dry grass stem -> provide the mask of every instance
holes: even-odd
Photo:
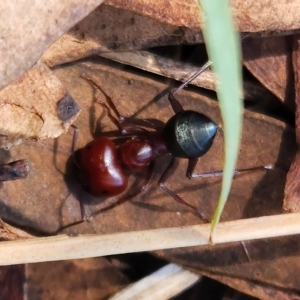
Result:
[[[163,249],[204,245],[209,244],[210,224],[191,226],[159,229],[103,235],[85,235],[73,237],[65,235],[8,242],[2,242],[0,245],[0,265],[4,265],[73,259],[95,257],[116,254],[158,250]],[[300,233],[300,213],[295,213],[233,221],[220,223],[213,237],[213,243],[222,243],[265,238],[298,234]]]

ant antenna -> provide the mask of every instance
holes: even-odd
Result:
[[[191,76],[188,80],[183,83],[177,88],[172,93],[173,96],[178,92],[186,87],[197,77],[201,74],[212,65],[212,61],[208,60],[198,71]],[[242,41],[250,36],[251,35],[247,34],[244,34],[241,38],[241,42],[244,42]]]
[[[188,84],[192,81],[207,69],[212,65],[212,63],[211,61],[207,61],[199,70],[186,81],[183,83],[177,88],[172,92],[173,96],[178,92],[188,86]]]

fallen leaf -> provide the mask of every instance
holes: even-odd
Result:
[[[0,192],[0,211],[2,217],[21,226],[30,227],[48,233],[54,233],[62,226],[81,220],[79,201],[84,203],[88,215],[116,201],[114,197],[105,200],[92,198],[83,189],[70,156],[73,132],[69,131],[56,141],[48,140],[36,143],[30,142],[14,147],[10,151],[11,158],[25,156],[30,160],[32,167],[31,172],[26,179],[13,182],[5,182]],[[166,122],[173,114],[165,95],[169,87],[158,78],[144,77],[140,73],[121,70],[115,65],[98,58],[95,63],[78,63],[56,69],[54,73],[64,84],[82,108],[82,112],[76,121],[76,125],[79,129],[79,138],[76,148],[82,147],[102,131],[116,130],[100,106],[96,102],[95,95],[102,101],[106,101],[105,96],[93,89],[89,83],[80,77],[83,71],[94,79],[113,100],[121,113],[127,116],[134,115],[143,118],[152,118]],[[285,174],[295,152],[294,133],[284,123],[262,115],[246,111],[243,136],[238,168],[245,168],[274,163],[281,168],[275,170],[252,172],[238,176],[234,180],[233,187],[223,215],[222,221],[281,213]],[[297,239],[290,237],[246,244],[251,258],[250,263],[240,244],[231,244],[170,250],[157,252],[165,259],[179,261],[188,268],[217,272],[283,287],[298,289],[297,277],[295,273],[299,268],[299,248]],[[197,214],[167,196],[157,187],[157,183],[168,162],[168,157],[157,160],[154,177],[148,190],[134,199],[99,215],[92,221],[69,228],[68,233],[108,233],[198,224],[201,220]],[[208,216],[212,215],[219,195],[221,178],[209,178],[201,180],[190,180],[185,177],[186,161],[181,159],[166,183],[168,187],[179,194],[187,201],[196,206]],[[180,91],[178,98],[185,108],[203,112],[220,125],[221,120],[217,103],[207,96],[188,91]],[[223,135],[220,129],[211,149],[198,163],[196,172],[206,172],[222,169],[223,149]],[[289,274],[282,272],[283,264]],[[135,179],[131,175],[130,182]],[[129,191],[134,188],[130,184]]]
[[[284,209],[290,211],[295,212],[300,210],[300,191],[299,187],[300,167],[300,154],[299,150],[300,140],[300,80],[300,44],[299,36],[295,36],[294,39],[293,64],[294,73],[295,81],[295,102],[296,106],[295,113],[296,120],[295,121],[296,133],[296,137],[298,148],[298,150],[290,167],[287,177],[285,189],[284,194]]]
[[[54,0],[46,6],[41,6],[38,2],[32,1],[29,6],[28,1],[15,5],[9,2],[2,2],[4,14],[0,25],[2,32],[2,42],[0,49],[3,58],[0,70],[2,87],[16,79],[36,62],[47,48],[65,32],[83,18],[101,3],[101,0],[85,2],[84,6],[76,0],[61,3]],[[153,18],[161,22],[175,26],[186,27],[192,29],[182,34],[182,29],[164,26],[158,30],[156,37],[157,41],[164,36],[164,43],[176,44],[180,42],[198,42],[203,38],[200,32],[196,33],[192,31],[198,28],[198,13],[196,0],[190,0],[186,3],[175,2],[171,5],[162,1],[145,3],[141,0],[122,2],[115,0],[106,3]],[[300,11],[298,1],[283,2],[276,2],[272,8],[271,15],[268,3],[251,4],[237,1],[232,4],[237,19],[237,23],[240,31],[248,32],[287,31],[299,29],[299,17],[295,12]],[[81,42],[84,37],[79,35],[85,32],[75,27],[70,38],[63,39],[57,44],[56,51],[59,45],[68,45]],[[111,36],[110,49],[122,44],[119,40],[112,41],[120,34]],[[95,48],[99,50],[99,46],[89,40],[89,53],[95,53]],[[139,36],[135,40],[144,47],[155,46],[149,41],[143,44]],[[77,58],[83,55],[82,50],[75,47]],[[147,26],[142,26],[142,31],[146,32]],[[131,27],[141,30],[139,25]],[[131,17],[128,22],[136,22]],[[52,22],[43,22],[46,18]],[[24,18],[24,10],[26,10],[26,17]],[[59,53],[66,55],[63,50]],[[110,26],[106,21],[105,26]],[[165,31],[164,35],[160,34]]]
[[[202,35],[199,29],[195,29],[181,28],[176,26],[160,23],[151,18],[143,16],[133,12],[114,8],[106,5],[101,5],[83,20],[77,24],[47,49],[42,58],[43,61],[49,66],[53,66],[77,60],[100,53],[107,52],[142,49],[167,45],[190,44],[203,43]]]
[[[9,151],[0,149],[2,163],[14,159],[25,158],[30,160],[32,170],[26,179],[3,183],[0,192],[0,215],[15,224],[51,234],[63,226],[81,219],[79,201],[84,202],[88,215],[114,202],[116,198],[97,200],[87,195],[80,183],[80,177],[70,157],[73,132],[68,132],[55,141],[47,140],[36,142],[31,139],[37,135],[27,130],[31,134],[29,140],[25,139],[25,144],[14,147]],[[279,168],[275,170],[252,173],[236,176],[230,197],[222,220],[228,220],[281,213],[285,174],[296,151],[293,131],[282,122],[254,113],[246,112],[243,140],[238,167],[243,168],[275,163]],[[80,105],[83,111],[76,123],[80,131],[77,147],[83,146],[102,131],[115,129],[100,106],[95,103],[95,95],[105,102],[105,97],[93,89],[80,75],[87,71],[114,100],[122,114],[155,119],[166,122],[172,114],[167,100],[160,97],[167,94],[168,86],[159,79],[141,77],[139,72],[133,73],[120,70],[118,65],[99,59],[96,63],[76,63],[54,71]],[[161,251],[155,253],[166,259],[179,262],[188,268],[240,278],[298,292],[299,249],[300,245],[297,237],[287,237],[246,243],[250,261],[240,244],[232,244]],[[100,232],[105,233],[196,224],[200,222],[198,215],[166,196],[156,185],[167,163],[167,158],[157,159],[154,178],[149,189],[143,194],[129,202],[102,213],[90,223],[83,223],[68,230],[71,234]],[[152,25],[148,31],[147,40],[142,40],[141,35],[147,28],[130,23],[130,17],[124,18],[129,24],[127,33],[124,27],[115,29],[118,34],[114,37],[107,29],[104,47],[110,50],[116,47],[120,50],[136,46],[140,48],[159,44],[165,29],[166,33],[161,44],[182,42],[186,38],[172,26],[187,26],[185,33],[193,32],[194,2],[183,3],[175,2],[165,10],[159,1],[155,4],[126,2],[115,2],[117,6],[124,5],[131,10],[167,23],[151,41]],[[260,31],[297,30],[299,26],[298,5],[295,1],[287,3],[279,2],[271,8],[264,3],[238,3],[237,19],[240,29],[251,32]],[[220,190],[220,178],[191,181],[185,178],[186,163],[181,159],[167,182],[167,186],[182,196],[185,200],[201,209],[206,215],[211,216]],[[97,27],[94,32],[74,27],[69,37],[59,45],[63,51],[56,51],[48,62],[53,65],[98,53],[102,45],[99,40]],[[183,91],[177,96],[185,108],[204,112],[216,122],[221,123],[217,104],[208,96]],[[204,172],[221,169],[223,164],[223,135],[220,129],[212,148],[199,162],[196,172]],[[272,80],[266,75],[262,82],[275,81],[279,86],[268,86],[282,101],[286,101],[288,76],[284,77],[284,63],[288,58],[278,61],[278,72],[272,72]],[[26,64],[11,64],[8,73],[20,74],[42,54],[38,46],[36,53],[24,54]],[[130,45],[130,30],[143,28],[135,37],[136,45]],[[19,123],[18,130],[26,125],[25,119],[22,115],[12,120]],[[32,128],[39,128],[41,118],[32,118]],[[48,97],[54,86],[49,85],[41,97]],[[14,90],[6,99],[19,98],[19,94]],[[267,71],[274,61],[274,57],[263,66]],[[27,104],[27,98],[21,101],[21,108]],[[33,104],[28,104],[27,111],[31,112]],[[153,20],[148,19],[146,24],[156,24]],[[46,39],[43,50],[51,43]],[[46,112],[44,106],[36,115]],[[110,9],[121,15],[126,12]],[[25,94],[32,96],[29,88]],[[57,130],[62,133],[67,127],[62,128]],[[33,48],[26,43],[26,50]],[[46,85],[44,80],[38,88]],[[79,47],[67,48],[73,44]],[[121,39],[122,30],[126,35]],[[130,176],[130,184],[135,180]],[[234,284],[231,279],[226,284]],[[92,23],[86,22],[85,28]],[[191,43],[196,42],[189,36]],[[135,16],[135,22],[141,17]],[[88,33],[88,45],[85,38]],[[36,98],[33,103],[40,103]],[[282,49],[285,54],[285,43]],[[8,75],[7,82],[12,80]],[[110,10],[106,6],[103,11]],[[202,36],[198,32],[197,39]]]
[[[247,68],[260,82],[263,85],[268,89],[292,111],[295,109],[294,98],[294,87],[292,59],[291,57],[292,53],[292,37],[278,36],[277,37],[259,38],[248,38],[243,41],[243,63]]]
[[[0,69],[0,89],[13,81],[34,65],[47,48],[64,33],[87,15],[94,9],[104,1],[102,0],[90,0],[86,1],[74,0],[63,1],[55,0],[49,0],[46,4],[36,0],[26,1],[22,0],[17,2],[5,1],[1,1],[0,7],[1,13],[0,30],[1,34],[0,47],[1,60]]]
[[[0,120],[0,148],[10,148],[11,146],[19,144],[27,140],[36,140],[48,138],[54,138],[66,131],[79,114],[79,108],[77,104],[62,84],[50,70],[43,63],[39,62],[16,81],[0,91],[0,114],[2,117]]]
[[[1,267],[0,270],[0,298],[3,299],[22,299],[23,297],[23,293],[24,289],[23,287],[25,282],[25,278],[24,274],[25,270],[25,266],[23,265],[15,265],[13,266],[9,266]]]
[[[296,300],[300,299],[299,293],[292,290],[285,290],[268,285],[260,284],[257,282],[248,281],[241,278],[235,278],[207,272],[203,272],[203,275],[207,276],[229,286],[234,289],[256,298],[260,299],[269,300],[274,300],[272,299],[281,300],[289,300],[291,299]]]
[[[282,0],[272,3],[266,0],[257,2],[253,0],[249,1],[236,0],[230,1],[234,16],[236,20],[237,26],[241,32],[293,31],[300,28],[299,13],[300,4],[297,0],[287,1]],[[109,0],[104,3],[126,10],[130,10],[143,15],[148,16],[164,23],[192,28],[199,28],[199,21],[203,18],[199,16],[198,4],[197,0],[179,1],[173,1],[171,2],[163,0],[156,1],[134,0],[127,1],[117,0]],[[200,22],[202,27],[203,21]]]
[[[24,295],[29,299],[33,299],[38,295],[39,299],[71,299],[75,300],[80,299],[105,299],[116,292],[130,282],[128,278],[117,268],[110,263],[107,258],[102,257],[98,258],[93,258],[77,260],[53,262],[26,265],[26,284],[27,288]]]

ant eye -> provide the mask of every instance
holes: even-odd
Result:
[[[92,149],[92,145],[88,145],[86,148],[87,150],[91,150]]]

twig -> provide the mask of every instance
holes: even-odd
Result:
[[[49,237],[7,242],[0,243],[0,265],[4,265],[50,261],[95,257],[116,254],[149,251],[182,247],[205,245],[209,243],[210,224],[160,229],[102,235],[85,235],[73,237],[64,235]],[[222,243],[265,238],[298,234],[300,233],[300,213],[278,215],[240,220],[220,223],[216,231],[213,236],[213,243]]]
[[[179,266],[175,264],[169,264],[146,277],[132,284],[120,291],[116,294],[109,298],[109,300],[122,300],[137,299],[141,300],[154,299],[166,300],[171,298],[182,292],[193,285],[199,280],[201,279],[201,276],[184,269]]]
[[[189,78],[199,70],[200,68],[187,63],[177,62],[171,59],[165,58],[147,51],[131,51],[129,52],[113,52],[101,53],[99,56],[128,65],[157,74],[180,81],[184,81]],[[247,80],[244,84],[244,98],[255,99],[259,96],[261,98],[269,98],[269,93],[258,85]],[[194,78],[190,84],[211,90],[215,90],[215,78],[211,70],[207,69],[201,76]]]

